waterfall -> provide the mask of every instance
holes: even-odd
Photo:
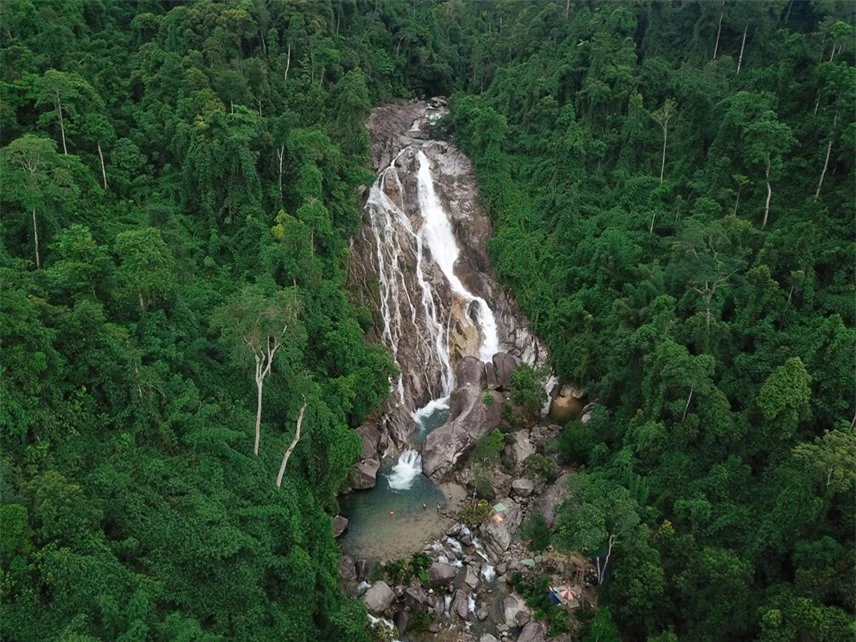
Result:
[[[406,450],[401,454],[397,463],[388,476],[388,483],[390,488],[396,490],[409,490],[417,476],[421,474],[422,470],[422,459],[419,453],[415,450]]]
[[[501,351],[495,316],[485,300],[470,293],[454,272],[454,267],[459,255],[459,249],[448,218],[435,192],[428,159],[420,149],[418,153],[419,167],[418,175],[419,187],[418,194],[420,207],[424,222],[420,233],[425,239],[433,259],[439,266],[454,292],[463,298],[468,304],[477,306],[475,311],[480,328],[481,339],[479,355],[482,361],[490,361],[495,353]]]

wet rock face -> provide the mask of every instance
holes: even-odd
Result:
[[[352,488],[360,490],[373,488],[376,484],[376,479],[377,473],[380,467],[380,463],[378,459],[370,459],[361,461],[351,471],[349,482]]]
[[[401,372],[401,380],[392,382],[392,394],[375,426],[390,438],[391,453],[403,450],[415,429],[409,413],[451,390],[452,370],[468,356],[477,356],[483,337],[475,318],[480,305],[453,293],[448,280],[428,251],[422,236],[424,219],[420,204],[419,153],[423,153],[430,169],[433,186],[460,249],[454,268],[455,275],[470,293],[485,300],[493,312],[501,345],[512,355],[528,362],[545,363],[548,354],[511,298],[497,285],[489,263],[487,248],[492,232],[490,222],[479,204],[472,165],[468,158],[450,143],[428,140],[429,119],[445,106],[437,100],[434,107],[413,101],[387,105],[374,109],[367,124],[372,144],[372,160],[385,177],[370,190],[362,227],[353,240],[349,256],[349,279],[364,305],[373,310],[374,326],[368,339],[385,343],[391,350]],[[442,328],[441,344],[452,364],[444,369],[442,356],[438,356],[435,328]]]
[[[428,569],[427,573],[432,586],[441,586],[450,584],[454,579],[457,573],[457,570],[454,566],[440,562],[436,562]]]

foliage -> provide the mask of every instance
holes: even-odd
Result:
[[[549,636],[555,636],[571,630],[571,619],[567,610],[553,603],[549,597],[550,577],[542,576],[530,582],[517,580],[515,584],[515,590],[523,596],[535,619],[544,621],[547,627]]]
[[[487,521],[491,514],[491,504],[487,501],[482,499],[475,502],[465,502],[456,515],[456,520],[466,525],[472,529],[477,528]]]
[[[543,516],[539,514],[535,514],[530,516],[521,524],[520,531],[521,538],[528,543],[528,547],[533,551],[538,552],[544,551],[550,545],[551,539],[551,534],[548,526]]]
[[[497,462],[505,444],[505,436],[497,428],[477,441],[470,454],[470,459],[473,463],[483,465],[489,467]]]
[[[557,474],[556,466],[553,460],[542,455],[536,454],[532,454],[526,458],[523,463],[523,473],[528,477],[541,480],[542,482],[549,483],[555,481]]]

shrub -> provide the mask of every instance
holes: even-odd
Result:
[[[379,619],[369,625],[368,628],[371,639],[375,642],[392,642],[395,637],[393,629],[383,620]]]
[[[538,514],[534,514],[527,518],[523,523],[520,530],[521,538],[528,543],[530,549],[537,552],[545,550],[549,546],[551,539],[551,534],[546,521],[542,515]]]
[[[492,406],[495,400],[493,392],[487,390],[483,395],[482,400],[485,406]]]
[[[470,456],[471,461],[477,464],[481,464],[492,465],[497,461],[504,446],[504,436],[499,430],[495,429],[477,441]]]
[[[408,626],[408,630],[419,632],[427,632],[432,621],[432,617],[427,611],[415,611],[411,613],[411,617]]]
[[[590,464],[592,449],[602,441],[591,423],[585,424],[580,421],[569,421],[559,436],[559,452],[564,462],[568,464],[574,463],[581,464]]]
[[[475,503],[468,502],[457,512],[456,519],[472,529],[476,528],[486,521],[489,517],[491,513],[491,505],[486,500],[480,500]]]
[[[533,417],[537,416],[545,400],[545,394],[540,381],[541,374],[527,364],[521,364],[510,374],[511,396],[512,402],[523,410],[524,414]]]
[[[533,454],[526,458],[523,465],[524,474],[528,477],[533,478],[537,478],[544,482],[548,483],[553,481],[557,478],[557,473],[555,464],[550,458],[537,454]]]

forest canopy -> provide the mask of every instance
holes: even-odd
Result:
[[[484,204],[496,230],[490,249],[494,267],[550,348],[558,376],[584,384],[600,405],[588,427],[566,426],[581,473],[557,525],[557,541],[574,550],[615,548],[599,598],[625,640],[852,640],[854,633],[855,302],[853,285],[856,71],[855,5],[843,0],[617,2],[588,0],[224,0],[220,1],[6,0],[0,4],[0,401],[0,637],[9,640],[370,640],[363,606],[340,593],[331,519],[361,442],[354,431],[385,399],[394,364],[384,348],[364,341],[372,315],[348,296],[347,241],[360,224],[361,191],[373,180],[365,121],[372,106],[394,98],[450,96],[446,133],[473,159]],[[580,515],[597,525],[581,534]]]

